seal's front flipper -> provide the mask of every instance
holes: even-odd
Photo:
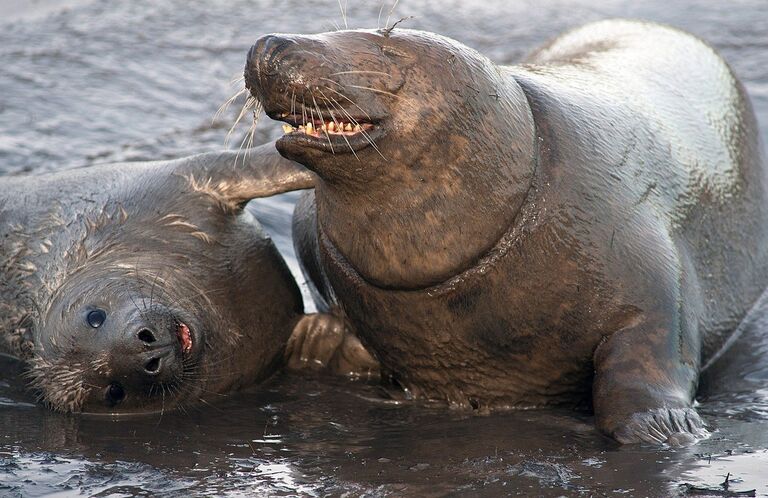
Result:
[[[356,336],[350,332],[344,320],[331,314],[318,313],[304,316],[295,327],[287,345],[284,355],[287,367],[294,370],[326,370],[334,374],[357,378],[374,379],[379,377],[379,363],[364,347]]]
[[[313,173],[297,163],[284,158],[277,152],[274,141],[260,146],[241,151],[229,151],[206,153],[176,162],[177,173],[187,178],[193,190],[201,191],[214,196],[223,204],[234,210],[242,208],[251,199],[265,197],[296,190],[310,189],[314,187],[315,177]]]
[[[596,420],[599,429],[623,444],[643,442],[661,444],[680,445],[689,444],[708,435],[701,418],[691,406],[697,382],[698,368],[695,352],[687,353],[679,333],[674,327],[666,328],[644,321],[616,332],[605,342],[599,346],[594,356],[595,378],[593,389],[593,402]]]
[[[636,442],[641,442],[657,444],[668,444],[672,446],[685,446],[707,437],[708,433],[701,418],[693,408],[659,408],[631,415],[629,419],[612,434],[615,439],[624,444]]]

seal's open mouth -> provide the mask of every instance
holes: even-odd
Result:
[[[183,323],[179,323],[177,329],[177,338],[181,346],[182,352],[184,354],[190,353],[193,347],[193,337],[192,333],[187,325]]]
[[[273,115],[267,112],[270,118],[284,122],[283,129],[285,135],[279,140],[285,143],[292,143],[296,145],[310,147],[336,154],[348,152],[354,153],[367,147],[375,146],[375,141],[382,133],[380,125],[368,117],[358,117],[349,115],[345,120],[330,111],[322,112],[314,112],[299,114],[282,113]],[[314,117],[319,113],[322,117]]]

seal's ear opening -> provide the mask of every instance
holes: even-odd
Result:
[[[180,174],[188,179],[192,190],[210,195],[231,211],[239,211],[252,199],[272,196],[291,191],[314,188],[316,179],[313,173],[299,164],[282,157],[275,148],[275,143],[271,142],[245,151],[227,151],[220,153],[202,154],[194,161],[188,161],[180,166]]]

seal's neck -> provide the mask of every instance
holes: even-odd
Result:
[[[493,95],[477,94],[476,101],[467,103],[473,110],[474,127],[459,123],[454,127],[443,127],[439,133],[399,149],[386,151],[388,162],[382,169],[381,177],[359,188],[325,182],[316,185],[319,228],[364,279],[379,287],[397,289],[419,289],[439,283],[472,266],[497,242],[513,223],[526,198],[533,180],[536,160],[534,122],[525,94],[516,82],[510,78]]]

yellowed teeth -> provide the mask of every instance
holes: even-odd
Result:
[[[303,133],[317,136],[321,133],[328,134],[352,134],[357,133],[363,130],[360,124],[355,124],[340,122],[332,122],[324,123],[319,127],[310,122],[305,125],[299,125],[297,129],[288,124],[282,124],[283,133],[287,134],[295,132]]]

